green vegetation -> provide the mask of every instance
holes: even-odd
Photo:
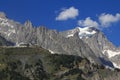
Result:
[[[56,54],[50,54],[50,52],[49,51],[39,47],[24,47],[20,48],[14,47],[0,47],[0,80],[95,80],[93,79],[92,79],[97,73],[100,78],[105,78],[109,76],[108,74],[113,75],[114,73],[114,71],[112,71],[109,69],[105,69],[104,66],[102,66],[95,64],[91,64],[86,58],[82,58],[77,56],[70,55]],[[118,69],[116,72],[117,73],[119,73]]]

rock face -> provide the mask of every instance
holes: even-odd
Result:
[[[13,46],[14,44],[12,42],[8,41],[4,38],[1,36],[0,37],[0,46]]]
[[[119,59],[118,57],[114,57],[120,55],[120,50],[113,45],[105,36],[101,31],[93,27],[89,27],[81,28],[77,27],[77,28],[70,30],[62,32],[61,31],[61,35],[65,36],[67,38],[72,36],[76,33],[80,33],[78,35],[81,40],[82,38],[82,42],[83,41],[90,47],[97,57],[102,58],[103,58],[108,61],[111,61],[116,68],[116,64],[118,68],[118,64],[120,64],[118,61]]]
[[[0,13],[0,32],[1,36],[5,38],[6,40],[11,42],[15,44],[14,46],[19,46],[19,44],[27,44],[40,46],[50,51],[54,54],[56,53],[59,54],[78,55],[77,56],[87,57],[91,62],[95,63],[99,63],[100,64],[105,62],[103,61],[113,62],[114,60],[114,65],[116,65],[120,64],[119,62],[117,62],[115,61],[119,59],[116,57],[115,57],[117,54],[118,56],[120,51],[108,40],[107,39],[101,31],[93,27],[88,27],[82,28],[78,27],[74,29],[62,32],[59,32],[55,30],[50,30],[43,26],[39,27],[34,27],[30,21],[27,21],[23,24],[20,23],[12,20],[8,19],[4,13]],[[109,64],[104,64],[105,66],[109,66]],[[113,54],[114,52],[114,56]]]
[[[17,46],[22,43],[28,44],[26,43],[28,43],[32,45],[37,45],[49,50],[53,51],[53,53],[64,54],[72,55],[76,55],[84,57],[88,57],[91,61],[95,62],[100,63],[99,59],[95,56],[94,52],[89,48],[87,44],[82,41],[77,35],[77,33],[75,34],[76,35],[70,38],[67,38],[63,36],[58,32],[54,30],[50,30],[45,27],[42,27],[34,28],[31,22],[30,21],[26,21],[24,25],[21,24],[12,20],[8,19],[6,19],[0,18],[1,21],[0,26],[1,29],[0,30],[1,35],[6,39],[14,43],[15,44],[17,44],[14,46]]]

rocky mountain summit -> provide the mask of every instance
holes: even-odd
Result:
[[[119,56],[120,54],[120,49],[114,46],[106,37],[100,30],[93,27],[87,27],[83,28],[77,27],[77,28],[70,30],[62,32],[60,33],[63,35],[67,38],[70,37],[76,33],[78,33],[79,38],[83,40],[82,41],[86,43],[90,47],[97,57],[100,57],[112,62],[115,67],[119,68],[119,64],[120,64],[119,62],[118,64],[119,58],[114,56]]]
[[[70,30],[62,32],[59,32],[55,30],[50,30],[43,26],[38,27],[34,27],[30,21],[27,21],[23,24],[20,23],[10,19],[6,17],[7,16],[3,13],[0,13],[0,36],[4,38],[7,42],[8,41],[15,45],[9,45],[15,47],[20,47],[21,44],[28,44],[29,46],[33,46],[35,45],[40,46],[48,50],[53,54],[63,54],[80,56],[86,58],[92,62],[93,63],[103,64],[105,66],[111,68],[120,68],[119,58],[120,52],[120,50],[113,45],[105,36],[100,30],[93,27],[86,26],[85,28],[76,27],[75,29]]]

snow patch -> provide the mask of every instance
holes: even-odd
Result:
[[[120,54],[120,51],[116,51],[108,50],[103,50],[103,54],[108,56],[110,58]]]
[[[109,66],[106,66],[105,64],[105,68],[108,69],[113,70],[114,72],[114,68]]]
[[[112,62],[115,68],[119,68],[120,70],[120,65],[116,64],[117,63]]]
[[[76,32],[78,32],[78,30],[76,29],[71,29],[73,30],[69,30],[67,33],[67,39],[69,37],[73,37]]]
[[[67,38],[70,37],[74,36],[75,33],[78,32],[79,37],[81,40],[84,36],[86,39],[88,38],[96,33],[98,33],[94,30],[90,29],[90,27],[88,27],[82,28],[78,27],[74,29],[69,31],[67,34]]]
[[[56,53],[51,50],[48,51],[52,54],[54,54]]]
[[[67,39],[69,37],[73,37],[75,35],[73,34],[69,34],[68,36],[67,34]]]
[[[18,43],[18,41],[15,46],[16,47],[27,47],[29,44],[30,46],[30,44],[22,42]]]
[[[7,36],[10,36],[11,34],[12,33],[8,33]]]
[[[82,28],[78,27],[79,31],[80,31],[79,34],[80,39],[84,38],[82,37],[88,38],[97,32],[93,30],[88,29],[90,28],[88,27]]]

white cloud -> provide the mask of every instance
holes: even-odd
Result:
[[[100,22],[102,27],[108,27],[113,23],[118,22],[120,19],[120,14],[119,13],[115,14],[117,15],[107,14],[104,13],[100,15],[99,18],[99,22]]]
[[[79,14],[79,10],[73,7],[68,8],[70,9],[63,9],[56,18],[56,20],[62,20],[60,21],[65,20],[72,19],[76,18]]]
[[[84,20],[79,20],[78,23],[79,26],[88,27],[94,27],[98,28],[99,24],[95,21],[94,21],[89,17],[88,17]]]

